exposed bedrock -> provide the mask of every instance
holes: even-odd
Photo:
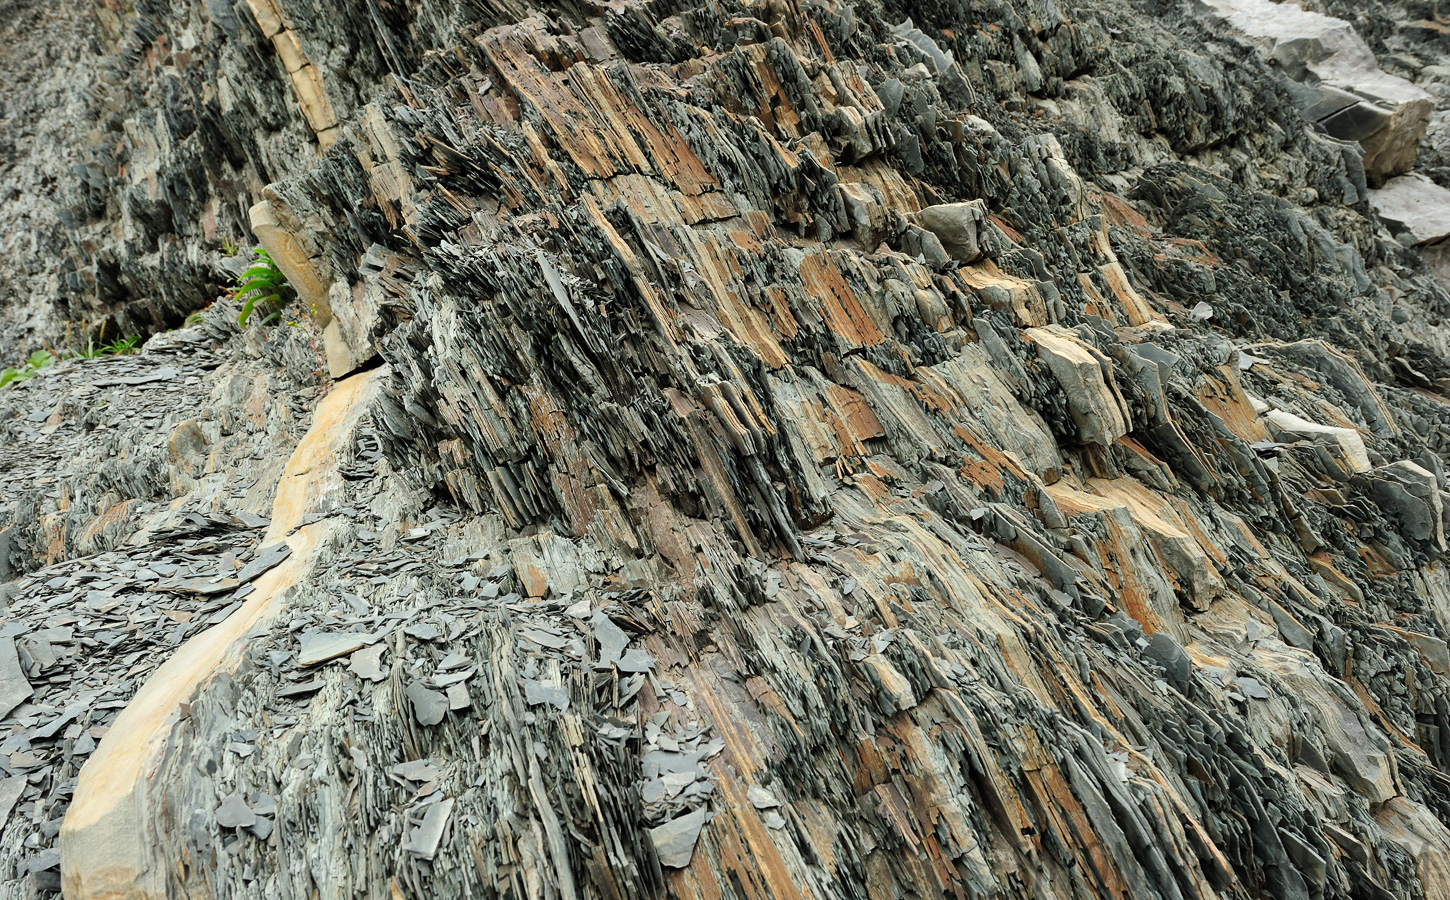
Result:
[[[1344,11],[1131,2],[639,2],[564,4],[158,0],[89,11],[62,31],[59,13],[19,3],[4,68],[5,175],[22,189],[0,195],[0,301],[11,346],[78,319],[155,332],[139,356],[64,361],[0,393],[0,808],[0,897],[141,898],[657,897],[1424,898],[1450,896],[1449,296],[1423,257],[1440,245],[1437,84],[1428,56],[1413,74]],[[266,247],[298,294],[275,321],[238,326],[236,303],[223,297],[184,329],[161,330],[211,301],[242,260],[229,244]],[[1354,101],[1320,116],[1306,94]]]

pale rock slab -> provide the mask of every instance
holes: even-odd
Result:
[[[1295,99],[1304,115],[1338,139],[1358,141],[1364,152],[1364,169],[1372,183],[1406,172],[1413,164],[1434,108],[1434,97],[1411,82],[1381,71],[1370,49],[1349,22],[1305,10],[1294,3],[1275,3],[1268,0],[1206,0],[1207,6],[1260,45],[1302,86]]]
[[[340,527],[328,518],[302,526],[304,517],[321,505],[336,487],[341,450],[352,441],[357,427],[374,400],[386,369],[378,369],[341,383],[318,406],[311,429],[293,453],[279,483],[265,546],[286,540],[292,551],[281,563],[256,579],[254,591],[233,615],[184,643],[154,674],[123,711],[81,771],[73,801],[60,829],[64,894],[73,900],[126,897],[135,900],[166,897],[167,863],[154,858],[151,836],[160,820],[158,786],[150,780],[165,756],[172,731],[182,716],[182,706],[209,677],[239,662],[245,635],[282,612],[286,590],[309,575],[314,554]]]
[[[1069,410],[1085,442],[1107,445],[1130,432],[1132,427],[1130,412],[1114,381],[1111,361],[1067,330],[1059,326],[1026,329],[1024,333],[1035,343],[1039,356],[1052,372],[1067,395]]]

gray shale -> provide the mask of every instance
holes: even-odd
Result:
[[[0,347],[12,361],[74,333],[145,336],[137,355],[61,361],[0,395],[0,898],[282,900],[911,898],[1440,900],[1450,892],[1450,17],[1420,0],[1183,0],[592,0],[531,7],[511,0],[0,0]],[[260,242],[280,262],[299,298],[275,320],[239,327],[230,285]],[[228,652],[186,670],[184,649],[243,621]],[[114,776],[118,745],[155,740],[140,778]],[[126,720],[178,672],[184,699]]]

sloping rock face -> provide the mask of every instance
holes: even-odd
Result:
[[[303,296],[278,322],[239,329],[225,300],[186,330],[156,335],[133,361],[66,364],[4,394],[12,460],[0,485],[10,603],[0,628],[3,800],[19,811],[0,834],[5,896],[130,897],[1434,897],[1450,895],[1450,592],[1445,570],[1450,371],[1446,291],[1371,210],[1364,147],[1325,136],[1301,115],[1290,80],[1253,45],[1198,10],[1147,3],[620,3],[603,5],[174,3],[102,14],[145,42],[67,50],[125,64],[117,154],[90,219],[38,234],[35,252],[114,262],[123,293],[85,295],[87,314],[161,323],[210,299],[226,232],[266,242]],[[47,111],[14,172],[52,163],[37,144],[84,145]],[[37,288],[10,306],[42,330],[64,296]]]
[[[1211,4],[1231,25],[1266,45],[1267,54],[1298,82],[1292,92],[1305,117],[1338,139],[1358,142],[1364,151],[1363,162],[1367,174],[1377,182],[1403,173],[1414,165],[1434,106],[1432,95],[1405,79],[1383,72],[1366,44],[1349,22],[1304,9],[1294,3],[1277,3],[1266,0],[1214,0]]]

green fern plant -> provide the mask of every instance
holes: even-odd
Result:
[[[244,328],[259,304],[280,306],[286,301],[292,290],[284,274],[263,248],[256,248],[255,252],[260,262],[243,272],[233,295],[243,303],[238,319],[238,325]],[[277,317],[278,313],[274,311],[262,319],[263,324]]]
[[[93,359],[109,356],[125,355],[136,352],[141,342],[140,337],[135,335],[121,337],[106,343],[97,343],[98,339],[104,339],[105,327],[103,323],[98,336],[88,338],[85,348],[71,350],[68,339],[66,346],[53,354],[58,359]],[[71,331],[67,325],[67,334]]]

